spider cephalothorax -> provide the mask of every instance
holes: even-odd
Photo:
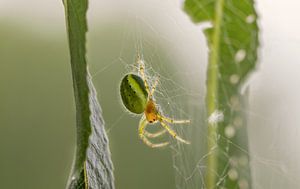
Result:
[[[150,90],[148,82],[146,78],[144,68],[144,64],[142,60],[138,54],[137,61],[139,68],[139,75],[132,74],[128,74],[124,76],[121,82],[120,90],[122,101],[125,107],[131,112],[137,114],[144,114],[140,120],[139,129],[139,135],[142,140],[146,144],[151,147],[161,147],[165,146],[169,144],[169,142],[154,144],[147,139],[150,138],[154,138],[159,136],[167,132],[176,139],[184,143],[189,144],[189,142],[183,139],[176,134],[167,124],[168,123],[180,124],[183,123],[189,123],[189,120],[174,120],[163,115],[160,112],[153,97],[154,92],[158,83],[158,77],[155,81]],[[156,133],[150,133],[145,130],[148,123],[153,123],[158,121],[163,128],[164,129]]]
[[[146,107],[144,112],[145,114],[146,120],[150,123],[156,122],[158,119],[158,111],[156,106],[153,100],[151,99],[147,102]]]

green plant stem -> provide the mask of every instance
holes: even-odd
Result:
[[[218,0],[216,3],[216,11],[214,23],[214,27],[211,50],[210,55],[207,76],[207,94],[206,99],[207,113],[209,117],[217,110],[218,106],[218,79],[219,57],[220,39],[221,25],[223,14],[223,6],[224,0]],[[215,187],[217,176],[215,172],[217,169],[218,164],[217,160],[218,152],[217,145],[218,127],[218,123],[212,123],[208,122],[208,150],[213,152],[208,156],[207,164],[206,185],[208,189],[211,189]]]

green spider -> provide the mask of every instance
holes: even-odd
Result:
[[[148,138],[154,138],[162,135],[167,132],[177,140],[186,144],[190,144],[190,142],[185,140],[178,136],[176,132],[169,127],[167,123],[178,124],[186,123],[190,123],[190,120],[174,120],[170,118],[166,117],[160,112],[156,103],[153,97],[156,87],[158,83],[159,79],[157,78],[154,83],[150,90],[149,84],[146,78],[145,73],[145,69],[143,61],[139,55],[137,57],[137,62],[139,66],[139,70],[137,75],[131,73],[124,76],[121,82],[120,88],[120,92],[123,104],[126,108],[126,109],[135,114],[144,114],[141,119],[139,125],[139,136],[144,143],[150,147],[154,148],[168,146],[169,142],[158,143],[154,144],[155,143],[150,142]],[[158,121],[163,128],[161,131],[154,133],[150,133],[145,130],[146,126],[150,123],[151,124],[156,122]]]

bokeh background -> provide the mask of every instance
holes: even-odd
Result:
[[[175,97],[171,93],[183,94],[185,99],[192,97],[194,99],[181,102],[183,113],[178,113],[177,105],[165,108],[176,115],[194,117],[187,105],[197,99],[200,108],[204,108],[203,103],[205,92],[205,79],[207,56],[206,42],[201,30],[204,26],[194,26],[182,9],[182,2],[169,0],[163,1],[155,0],[149,1],[145,0],[111,1],[91,0],[88,13],[89,27],[87,48],[89,65],[106,123],[115,170],[116,186],[121,189],[170,189],[176,187],[171,149],[157,150],[150,149],[140,142],[137,133],[138,116],[131,116],[124,110],[120,102],[118,87],[123,75],[133,68],[137,45],[141,45],[144,56],[155,72],[160,74],[167,83],[173,81],[176,90],[169,92],[168,87],[163,88],[160,98]],[[75,117],[73,93],[63,7],[61,1],[44,0],[40,1],[31,0],[23,1],[0,0],[0,176],[1,188],[20,189],[42,189],[65,188],[73,157],[75,141]],[[300,148],[298,148],[300,133],[299,101],[300,91],[299,83],[300,79],[300,28],[299,23],[300,13],[297,9],[300,5],[298,0],[274,1],[261,0],[256,2],[258,12],[260,17],[261,41],[259,65],[257,71],[253,73],[246,85],[250,87],[249,102],[250,106],[247,110],[249,117],[249,140],[254,188],[299,188],[300,166]]]

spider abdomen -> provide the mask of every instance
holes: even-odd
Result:
[[[124,105],[130,112],[134,113],[139,114],[143,113],[147,104],[148,93],[147,92],[143,81],[142,78],[134,74],[127,74],[122,80],[121,82],[120,89],[121,98]]]

